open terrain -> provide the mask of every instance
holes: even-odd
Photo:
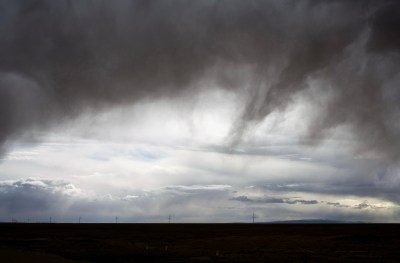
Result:
[[[2,223],[0,227],[0,262],[190,262],[208,262],[212,261],[223,262],[400,262],[400,225],[396,224],[20,224]]]

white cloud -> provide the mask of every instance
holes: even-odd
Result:
[[[1,178],[13,183],[3,185],[1,199],[3,211],[19,213],[23,210],[42,216],[49,214],[61,216],[70,221],[80,215],[88,221],[106,221],[117,214],[128,221],[143,221],[156,222],[165,219],[165,214],[175,214],[175,220],[196,222],[213,221],[246,221],[254,210],[260,210],[258,218],[265,220],[297,219],[315,217],[361,219],[387,221],[395,220],[396,203],[400,200],[397,190],[400,183],[397,167],[393,166],[383,173],[386,177],[379,176],[382,172],[377,159],[355,158],[341,129],[331,139],[324,141],[319,147],[303,145],[301,141],[302,121],[298,119],[309,110],[299,99],[287,112],[275,113],[251,128],[240,143],[231,147],[227,138],[235,111],[235,101],[239,99],[228,92],[219,91],[212,93],[205,93],[196,101],[192,99],[185,102],[167,101],[139,104],[132,108],[126,107],[94,115],[86,114],[56,130],[51,134],[42,134],[42,143],[26,143],[15,144],[12,151],[3,159],[0,169]],[[22,202],[34,201],[34,210],[26,209]],[[4,193],[5,189],[14,189],[13,195]],[[352,204],[345,202],[346,198],[357,200]],[[11,201],[11,196],[22,203]],[[233,199],[243,196],[242,201]],[[245,202],[245,198],[256,202]]]

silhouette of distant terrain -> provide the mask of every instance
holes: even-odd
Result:
[[[317,219],[305,219],[301,220],[293,220],[275,221],[267,222],[265,223],[274,224],[365,224],[366,222],[357,221],[359,222],[348,221],[332,220]]]
[[[182,262],[400,262],[400,250],[398,249],[400,228],[400,224],[17,224],[5,223],[0,225],[0,250],[1,262],[35,262],[37,258],[41,262]]]

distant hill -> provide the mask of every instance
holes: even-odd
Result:
[[[279,221],[265,222],[263,223],[270,224],[361,224],[366,222],[359,222],[347,221],[333,220],[315,219],[304,219],[302,220],[293,220]]]
[[[300,220],[285,220],[279,221],[259,222],[254,222],[254,224],[368,224],[368,222],[356,221],[347,221],[335,220],[315,219],[304,219]],[[234,224],[253,224],[250,222],[231,222]]]

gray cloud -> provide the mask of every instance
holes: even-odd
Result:
[[[284,198],[268,197],[252,199],[246,196],[241,195],[243,196],[239,196],[231,198],[231,200],[233,200],[243,202],[261,203],[282,204],[303,204],[305,205],[316,204],[320,203],[316,200],[308,200],[289,198]]]
[[[383,206],[370,204],[368,201],[362,201],[364,202],[358,204],[353,208],[360,209],[381,209],[386,207]]]
[[[257,186],[261,189],[279,192],[299,192],[323,194],[338,195],[336,196],[347,195],[353,195],[361,197],[366,197],[381,198],[398,204],[400,201],[399,195],[397,189],[398,185],[397,181],[387,180],[382,180],[382,178],[371,178],[366,175],[362,175],[361,177],[352,175],[343,182],[335,182],[334,180],[330,182],[313,182],[301,183],[299,184],[293,181],[292,183],[268,184]],[[393,179],[397,177],[392,174]]]
[[[41,180],[30,178],[10,182],[4,181],[0,183],[0,210],[3,215],[15,215],[40,216],[51,215],[51,213],[59,215],[70,205],[68,199],[72,199],[78,195],[79,191],[73,184],[62,181],[46,180]]]
[[[246,196],[241,195],[243,196],[239,196],[231,198],[231,200],[234,200],[244,202],[250,202],[254,201]]]
[[[76,222],[78,217],[82,217],[84,222],[114,222],[116,216],[120,216],[120,222],[164,222],[169,214],[173,214],[176,220],[183,222],[211,220],[206,214],[210,217],[218,213],[217,205],[222,205],[227,198],[231,187],[226,185],[182,185],[168,186],[147,191],[137,191],[133,193],[119,193],[107,194],[91,193],[83,191],[70,182],[58,180],[27,178],[18,180],[0,182],[0,221],[15,219],[21,221],[48,222],[50,216],[54,222]],[[221,220],[226,220],[223,215]]]
[[[388,208],[384,205],[377,205],[371,204],[366,200],[364,200],[364,201],[354,205],[346,205],[339,202],[326,202],[327,205],[333,206],[339,208],[351,208],[361,210],[372,209],[374,210],[379,209],[383,209]]]
[[[29,178],[13,181],[0,181],[0,221],[8,221],[14,218],[20,221],[48,222],[50,215],[54,222],[76,222],[80,216],[83,222],[115,222],[115,216],[119,216],[119,222],[168,222],[168,215],[172,215],[174,222],[250,222],[252,213],[256,211],[259,221],[268,221],[277,220],[287,216],[298,219],[310,218],[372,221],[377,222],[394,221],[393,212],[397,212],[398,208],[380,202],[360,201],[350,205],[344,205],[339,202],[327,202],[289,197],[285,198],[268,196],[259,198],[251,198],[245,195],[232,197],[234,191],[227,186],[189,185],[170,186],[146,191],[138,191],[100,195],[91,195],[78,188],[69,182],[62,181]],[[302,207],[297,205],[311,205],[307,211],[297,211]],[[238,202],[232,206],[233,201]],[[330,209],[332,205],[336,209]]]
[[[128,105],[140,100],[177,97],[181,94],[194,94],[199,92],[199,81],[210,79],[222,88],[228,89],[244,96],[244,110],[237,120],[231,135],[232,143],[240,140],[249,123],[260,121],[272,112],[285,110],[297,95],[313,89],[307,100],[318,108],[309,125],[309,142],[316,143],[331,129],[341,125],[348,125],[361,141],[359,150],[379,152],[388,161],[396,160],[398,153],[398,97],[399,40],[397,30],[399,23],[399,3],[394,1],[195,1],[43,1],[1,1],[0,6],[2,21],[0,27],[0,143],[17,138],[22,134],[37,129],[45,129],[89,110],[94,111],[117,105]]]
[[[347,208],[351,206],[340,204],[342,203],[336,202],[326,202],[326,204],[332,206],[340,208]]]

